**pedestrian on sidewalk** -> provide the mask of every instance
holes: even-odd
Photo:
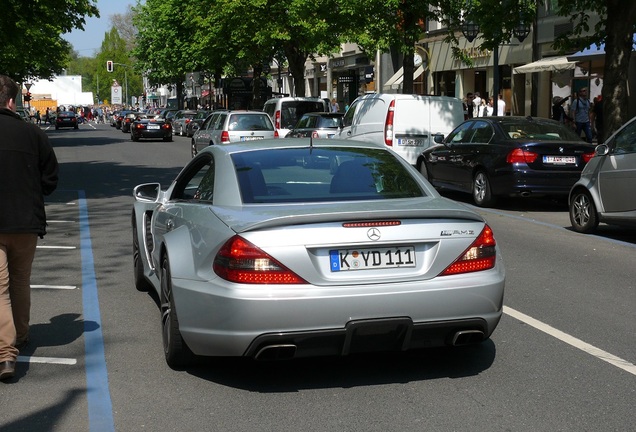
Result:
[[[46,220],[44,202],[44,195],[48,195],[56,189],[58,181],[58,163],[47,134],[34,124],[24,122],[16,112],[16,99],[20,88],[12,79],[0,74],[0,128],[3,132],[3,138],[0,142],[0,360],[0,382],[13,377],[19,349],[28,343],[31,299],[30,294],[30,276],[38,238],[46,234]]]

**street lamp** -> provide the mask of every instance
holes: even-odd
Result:
[[[497,43],[493,50],[493,115],[497,117],[498,113],[499,81],[499,48],[501,44]],[[463,19],[460,26],[462,33],[468,42],[470,43],[474,41],[480,32],[480,25],[469,19],[470,20]],[[513,29],[513,34],[521,43],[527,37],[530,32],[530,24],[523,21],[521,15],[519,18],[519,22]],[[473,0],[467,0],[466,4],[467,10],[466,15],[470,15],[473,3]]]

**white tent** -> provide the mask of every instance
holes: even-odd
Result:
[[[576,65],[576,62],[568,60],[567,56],[562,56],[558,57],[548,57],[522,66],[516,67],[512,70],[514,74],[542,72],[546,71],[551,72],[560,72],[566,70],[575,69]]]

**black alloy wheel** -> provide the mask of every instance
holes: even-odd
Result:
[[[149,291],[152,287],[146,278],[144,274],[144,269],[143,264],[141,260],[141,251],[138,238],[138,231],[135,219],[135,214],[133,211],[133,256],[134,278],[134,283],[135,287],[138,291],[145,292]]]
[[[597,227],[599,223],[597,211],[591,196],[587,190],[579,189],[573,194],[572,199],[569,205],[569,214],[572,227],[576,232],[585,233],[592,233]]]
[[[160,303],[161,313],[162,335],[164,353],[167,364],[172,368],[182,368],[188,366],[192,363],[194,355],[187,346],[180,333],[177,312],[175,307],[172,288],[170,268],[167,254],[162,258],[161,271],[161,288]]]

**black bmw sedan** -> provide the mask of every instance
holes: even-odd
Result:
[[[471,193],[476,205],[485,207],[493,205],[499,196],[544,196],[567,197],[571,187],[577,181],[584,166],[594,155],[595,146],[586,143],[569,128],[553,120],[530,117],[478,117],[466,121],[453,130],[441,143],[425,149],[417,160],[417,168],[436,188]]]

